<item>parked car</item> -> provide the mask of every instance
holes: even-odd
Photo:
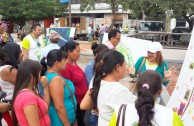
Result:
[[[175,27],[172,31],[172,33],[190,33],[190,30],[188,28],[182,27]],[[182,35],[172,35],[172,38],[175,40],[180,40],[181,36]]]

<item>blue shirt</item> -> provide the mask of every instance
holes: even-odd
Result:
[[[60,48],[58,44],[56,43],[50,43],[50,44],[46,46],[42,49],[41,58],[40,59],[44,58],[42,57],[47,57],[48,53],[52,50],[55,49],[59,49]]]
[[[94,75],[94,70],[93,69],[95,62],[94,58],[93,60],[92,60],[87,64],[84,72],[86,77],[87,83],[89,85],[91,80]]]
[[[66,84],[64,84],[64,98],[63,102],[66,109],[67,116],[70,123],[70,124],[74,124],[73,123],[76,119],[76,115],[75,108],[77,108],[77,104],[76,99],[74,93],[75,93],[75,89],[73,83],[69,80],[66,79],[62,77],[64,81]],[[49,114],[51,121],[51,126],[63,126],[63,125],[57,113],[57,109],[56,111],[52,97],[50,97],[50,101]],[[58,74],[53,72],[51,73],[46,73],[45,76],[46,76],[48,80],[48,84],[49,84],[53,77],[54,78],[56,76],[61,76]],[[73,100],[71,94],[68,88],[67,89],[67,84],[73,95]],[[76,106],[74,106],[73,101],[74,99],[74,102]]]

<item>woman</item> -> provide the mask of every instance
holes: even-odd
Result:
[[[17,70],[19,64],[23,59],[23,54],[21,50],[20,46],[14,43],[7,43],[4,47],[4,49],[0,49],[0,82],[1,90],[5,92],[6,92],[7,96],[5,97],[4,102],[11,102],[13,95],[15,82],[16,78]],[[11,120],[11,116],[10,118],[9,112],[5,112],[7,113],[4,113],[4,118],[9,126],[11,126],[12,125]]]
[[[153,70],[159,73],[162,77],[163,81],[163,85],[166,86],[169,82],[169,80],[171,76],[171,72],[172,71],[168,70],[168,65],[163,59],[162,52],[161,52],[163,49],[162,45],[158,42],[153,42],[149,44],[147,50],[147,57],[143,57],[139,58],[135,65],[135,67],[132,67],[129,71],[131,72],[129,72],[131,76],[132,77],[136,77],[138,73],[138,69],[140,73],[141,72],[142,72],[146,70]],[[140,69],[140,67],[142,63],[142,67]]]
[[[27,59],[20,64],[18,68],[15,86],[13,98],[12,107],[13,107],[12,112],[13,126],[18,126],[18,124],[21,126],[50,126],[50,119],[47,113],[48,108],[50,100],[49,90],[47,85],[47,81],[46,77],[42,77],[40,76],[41,66],[38,62],[33,60]],[[44,101],[37,92],[38,92],[38,83],[41,82],[43,86],[44,92]]]
[[[117,121],[121,122],[119,124],[119,125],[138,126],[173,126],[183,126],[183,124],[179,117],[177,113],[174,112],[170,109],[164,106],[155,103],[155,102],[162,91],[162,79],[160,74],[152,70],[146,70],[138,75],[137,84],[138,97],[135,103],[131,103],[127,104],[126,109],[124,115],[123,111],[119,114],[123,116],[120,116],[120,121],[118,120],[116,118],[116,114],[118,118],[119,108],[117,108],[110,121],[110,122],[109,126],[116,126]],[[123,119],[125,118],[124,124],[122,124],[122,119]]]
[[[90,91],[93,86],[93,83],[92,78],[90,82],[89,88],[82,101],[81,102],[80,106],[81,110],[88,110],[90,111],[86,111],[86,116],[88,113],[89,119],[89,121],[88,122],[86,121],[85,123],[90,123],[87,125],[93,126],[97,126],[98,120],[98,111],[94,110],[91,111],[92,107],[91,93]],[[99,50],[97,54],[95,59],[94,60],[94,65],[90,67],[90,69],[92,72],[93,74],[95,71],[95,64],[96,64],[101,61],[103,56],[109,49],[104,45],[106,48],[101,50],[101,51]],[[100,47],[100,48],[103,47],[102,45],[101,47],[99,46],[104,44],[99,44],[97,48]],[[87,75],[86,78],[88,77]]]
[[[65,44],[65,45],[60,48],[60,50],[65,51],[68,55],[66,67],[66,69],[65,69],[60,72],[61,76],[68,79],[68,80],[72,81],[75,87],[75,95],[77,102],[77,111],[76,111],[78,123],[79,126],[84,126],[83,120],[85,113],[85,111],[84,110],[80,110],[80,104],[84,96],[87,91],[88,87],[87,85],[86,78],[82,69],[77,65],[76,61],[78,61],[80,56],[80,50],[79,43],[72,41],[70,41]]]
[[[91,80],[94,75],[94,71],[93,67],[94,69],[95,59],[91,60],[86,66],[85,70],[85,74],[87,81],[88,86]],[[97,44],[96,42],[94,43],[93,43],[91,48],[93,51],[94,56],[96,57],[100,51],[102,51],[104,49],[108,49],[108,47],[106,45],[102,44]]]
[[[0,68],[0,74],[1,72],[0,80],[0,84],[2,91],[6,92],[7,94],[7,96],[5,98],[6,101],[8,101],[12,100],[13,93],[15,81],[16,79],[17,70],[18,66],[23,59],[23,54],[21,50],[20,46],[14,43],[7,43],[4,47],[3,51],[1,48],[1,56],[2,54],[0,61],[1,61]]]
[[[116,106],[127,103],[134,102],[135,98],[129,90],[118,82],[120,79],[124,78],[124,77],[126,73],[126,63],[124,60],[124,56],[120,53],[118,51],[112,50],[108,50],[104,55],[101,61],[96,64],[95,67],[95,74],[93,82],[93,87],[91,90],[91,96],[93,105],[93,109],[97,110],[98,108],[99,114],[98,125],[101,126],[107,126]]]
[[[61,70],[65,69],[66,63],[67,54],[66,53],[62,51],[57,49],[53,49],[48,53],[47,58],[43,58],[41,61],[41,63],[44,69],[41,71],[44,73],[48,80],[49,89],[51,98],[50,103],[49,111],[49,115],[51,119],[51,125],[54,126],[69,126],[73,124],[75,122],[76,118],[76,100],[74,94],[75,90],[72,82],[60,76],[60,74]],[[47,67],[48,65],[48,69]]]

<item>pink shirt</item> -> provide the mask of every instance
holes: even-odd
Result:
[[[29,125],[24,112],[25,107],[29,106],[30,105],[36,105],[38,109],[38,113],[40,121],[40,125],[43,126],[50,126],[50,119],[47,113],[48,107],[48,106],[45,101],[31,91],[27,89],[22,90],[18,95],[17,95],[15,100],[14,103],[14,109],[18,122],[20,126],[29,126]]]

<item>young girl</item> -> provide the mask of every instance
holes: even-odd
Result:
[[[50,100],[49,90],[47,84],[47,80],[45,76],[44,77],[40,77],[41,66],[38,62],[29,59],[24,61],[19,65],[17,74],[12,104],[13,107],[12,112],[13,126],[18,126],[18,124],[21,126],[50,126],[50,119],[47,113]],[[44,101],[37,92],[38,92],[38,82],[42,82],[43,87],[44,91]]]
[[[120,53],[118,51],[112,50],[108,50],[104,55],[101,61],[96,64],[95,67],[95,74],[93,82],[93,87],[91,90],[91,96],[93,105],[93,109],[98,109],[99,113],[98,125],[101,126],[107,126],[110,120],[115,108],[120,105],[132,102],[134,102],[135,98],[127,88],[127,87],[122,86],[119,82],[120,79],[124,78],[124,77],[126,73],[126,64],[124,60],[124,56]]]
[[[137,86],[138,96],[137,100],[133,103],[127,104],[125,112],[125,114],[123,113],[124,109],[122,109],[121,113],[118,112],[121,107],[116,109],[115,113],[114,113],[110,122],[109,126],[116,126],[117,122],[119,126],[147,126],[183,126],[183,124],[179,117],[178,117],[177,113],[173,112],[172,110],[168,108],[155,103],[157,97],[161,94],[162,90],[162,79],[160,74],[152,70],[147,70],[139,74],[137,81]],[[117,120],[117,118],[120,114],[120,119]]]

